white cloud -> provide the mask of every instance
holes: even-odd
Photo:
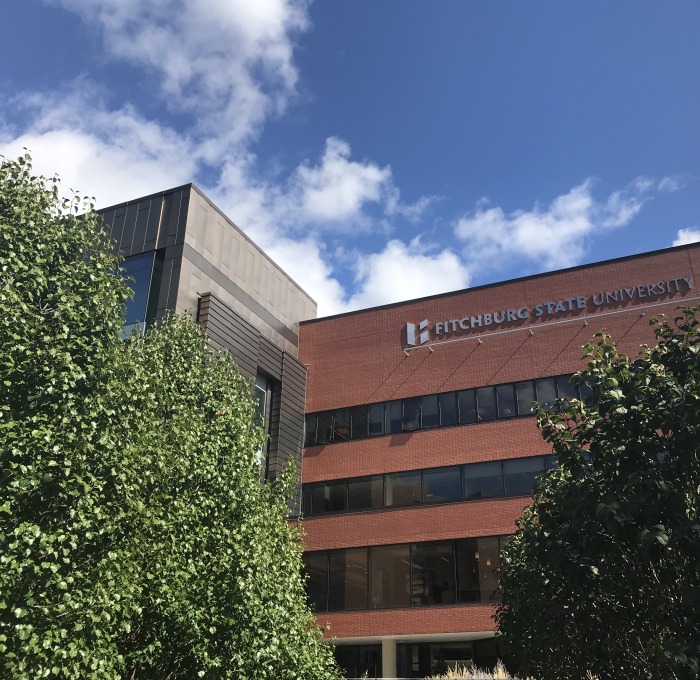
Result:
[[[665,177],[660,180],[658,185],[659,191],[663,192],[667,192],[671,193],[682,189],[685,187],[685,183],[682,177],[678,175],[674,175]]]
[[[295,92],[298,75],[293,59],[294,37],[309,27],[307,0],[137,0],[52,0],[54,4],[73,11],[89,24],[99,28],[108,54],[150,71],[165,102],[175,110],[189,112],[195,115],[194,125],[200,134],[210,139],[202,149],[212,163],[220,160],[227,147],[244,144],[255,138],[268,117],[282,112]]]
[[[6,128],[0,137],[0,154],[17,158],[25,147],[31,151],[35,172],[49,176],[59,173],[63,187],[95,196],[98,206],[110,205],[191,181],[197,169],[196,152],[187,137],[142,117],[129,106],[114,110],[102,109],[95,91],[82,85],[70,89],[62,95],[28,95],[20,103],[29,122],[19,135],[13,135]]]
[[[356,281],[359,289],[347,302],[347,309],[357,309],[426,296],[467,287],[469,283],[469,272],[456,254],[448,249],[439,250],[426,246],[417,238],[406,244],[398,240],[390,240],[381,252],[364,256],[358,261]]]
[[[578,263],[584,255],[588,239],[595,234],[605,230],[627,225],[640,211],[646,201],[650,200],[658,183],[648,178],[639,177],[622,190],[612,192],[605,201],[597,201],[592,194],[593,181],[589,179],[556,198],[545,209],[536,204],[532,210],[520,210],[507,214],[499,207],[490,207],[487,199],[482,199],[473,214],[469,214],[458,220],[455,226],[455,234],[465,245],[463,252],[466,261],[482,268],[498,267],[505,258],[527,259],[551,269],[572,266]]]
[[[694,228],[683,228],[678,231],[676,239],[672,242],[672,246],[677,246],[686,245],[691,243],[700,242],[700,228],[696,227]]]

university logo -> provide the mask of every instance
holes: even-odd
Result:
[[[429,341],[428,320],[425,319],[418,324],[418,330],[422,332],[418,335],[418,340],[416,340],[416,324],[412,323],[406,323],[406,342],[408,346],[415,346],[424,344]]]

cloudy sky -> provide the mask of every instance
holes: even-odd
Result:
[[[695,0],[620,0],[615,2],[423,0],[108,0],[4,0],[0,34],[0,154],[16,156],[27,146],[39,172],[60,174],[63,186],[94,196],[99,208],[193,181],[318,301],[320,316],[700,240],[700,4]]]

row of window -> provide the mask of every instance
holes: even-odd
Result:
[[[543,405],[554,405],[557,398],[571,399],[587,397],[591,390],[585,385],[576,385],[571,382],[571,374],[559,376],[402,399],[314,413],[306,415],[306,435],[305,446],[310,446],[412,431],[532,415],[532,403],[536,401]]]
[[[347,549],[305,553],[303,557],[307,576],[307,596],[316,611],[337,611],[388,608],[419,607],[493,601],[497,583],[496,571],[499,565],[501,547],[507,536],[489,537]]]
[[[539,456],[384,474],[374,476],[322,482],[303,485],[303,514],[307,517],[343,512],[361,511],[413,505],[476,499],[503,496],[530,495],[539,473],[555,466],[558,457],[554,455]]]

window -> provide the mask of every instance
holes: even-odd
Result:
[[[411,549],[412,601],[413,606],[420,606],[440,604],[454,604],[456,600],[455,577],[455,567],[452,542],[412,544]]]
[[[397,546],[386,546],[370,548],[370,608],[409,607],[411,602],[410,581],[410,561],[408,544]]]
[[[343,442],[348,440],[434,428],[468,424],[522,416],[532,415],[531,403],[536,401],[545,406],[553,407],[558,396],[567,399],[574,399],[580,394],[582,398],[590,395],[590,388],[571,383],[569,375],[553,377],[443,393],[432,394],[311,414],[306,415],[306,446]]]
[[[368,605],[368,552],[366,548],[330,551],[329,567],[328,609],[332,611],[366,609]]]
[[[377,476],[348,480],[348,510],[355,510],[378,509],[383,508],[383,475],[377,475]]]
[[[464,480],[464,498],[469,499],[493,497],[503,495],[504,491],[501,461],[467,465],[463,466]]]
[[[455,544],[456,559],[459,588],[458,599],[460,603],[464,603],[493,600],[497,584],[496,571],[500,562],[500,547],[498,537],[458,539]]]
[[[504,473],[505,491],[506,495],[522,495],[531,494],[533,488],[538,474],[544,470],[544,456],[538,456],[537,457],[503,461]]]
[[[385,475],[385,496],[384,501],[386,507],[392,507],[410,505],[416,504],[422,501],[421,471],[416,472],[404,472]]]
[[[423,471],[423,502],[428,503],[454,500],[458,500],[462,498],[462,494],[461,471],[459,466],[447,468],[440,468]]]
[[[328,559],[326,553],[304,553],[303,560],[306,573],[308,577],[306,585],[307,597],[311,606],[317,611],[327,611],[328,593]]]

